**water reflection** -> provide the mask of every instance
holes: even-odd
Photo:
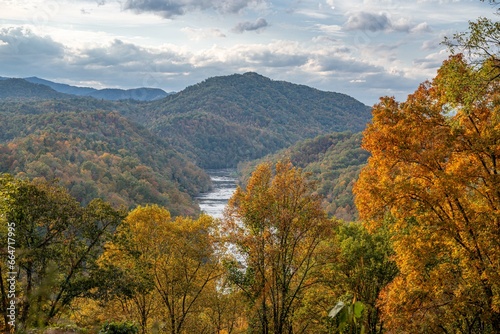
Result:
[[[211,178],[213,186],[213,190],[197,197],[201,211],[216,218],[221,218],[223,214],[223,211],[229,199],[233,194],[236,189],[236,169],[218,169],[216,170],[206,170],[207,173]]]

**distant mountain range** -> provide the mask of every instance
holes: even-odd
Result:
[[[99,99],[115,101],[121,100],[151,101],[163,98],[170,94],[161,89],[155,88],[117,89],[98,89],[87,87],[78,87],[54,82],[36,77],[21,78],[10,78],[0,77],[0,99],[13,98],[19,98],[23,93],[25,97],[33,99],[58,98],[65,98],[65,96],[59,95],[46,89],[47,86],[57,93],[68,94],[67,98],[77,96],[89,96]],[[14,85],[16,85],[16,89],[6,89],[6,87]],[[30,82],[32,85],[25,84]],[[27,83],[20,82],[24,81]]]
[[[147,89],[141,97],[112,102],[102,97],[92,98],[91,94],[103,94],[110,99],[122,91],[98,90],[55,83],[36,78],[0,80],[0,173],[5,172],[21,177],[56,179],[68,187],[73,195],[84,202],[95,196],[105,198],[114,204],[130,207],[140,204],[155,203],[166,206],[175,214],[193,214],[197,212],[194,196],[210,187],[210,181],[202,168],[228,168],[285,149],[301,141],[337,132],[359,133],[371,119],[371,109],[348,95],[318,90],[307,86],[272,80],[256,73],[249,73],[214,77],[180,91],[152,101],[143,101],[151,90]],[[337,189],[340,194],[330,201],[331,213],[343,217],[352,217],[355,213],[350,206],[349,188],[360,165],[364,163],[363,153],[358,152],[360,136],[343,135],[318,138],[290,149],[292,157],[302,157],[300,152],[305,151],[308,160],[297,159],[297,163],[309,169],[321,171],[319,179],[328,181],[323,190]],[[337,161],[336,155],[342,153],[345,147],[346,152],[353,150],[353,160]],[[335,188],[339,179],[347,188]]]

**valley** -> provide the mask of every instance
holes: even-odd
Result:
[[[96,196],[129,208],[142,204],[153,203],[165,205],[175,214],[195,215],[200,212],[195,197],[211,189],[209,177],[203,170],[235,168],[238,164],[258,159],[301,142],[330,133],[345,131],[358,132],[370,121],[370,108],[348,96],[281,81],[275,81],[253,72],[242,74],[211,78],[178,92],[153,101],[111,101],[62,93],[75,92],[76,88],[36,78],[0,80],[0,157],[0,171],[22,177],[54,180],[69,188],[71,193],[84,203]],[[337,212],[342,219],[354,219],[352,195],[348,195],[346,205],[352,209],[330,210],[333,216]],[[359,140],[349,144],[354,149],[360,145]],[[82,88],[79,93],[89,93]]]

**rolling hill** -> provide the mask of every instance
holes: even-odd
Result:
[[[69,94],[80,96],[87,96],[111,101],[122,100],[150,101],[160,99],[165,97],[169,94],[160,88],[148,88],[144,87],[131,89],[112,89],[108,88],[102,89],[97,89],[89,87],[80,87],[64,84],[54,82],[36,77],[23,78],[29,82],[46,85],[59,92]]]
[[[333,132],[360,132],[371,119],[370,108],[347,95],[322,91],[309,87],[270,79],[252,72],[212,78],[156,101],[111,101],[59,93],[49,87],[19,79],[0,80],[4,93],[17,98],[0,100],[0,171],[31,178],[59,179],[82,203],[94,196],[103,197],[115,204],[130,207],[138,204],[155,203],[169,207],[173,213],[196,213],[197,207],[192,197],[208,189],[210,181],[200,168],[219,168],[234,167],[242,162],[260,158],[299,143],[286,151],[294,157],[303,157],[305,150],[312,160],[296,159],[300,166],[321,171],[322,191],[327,197],[330,213],[347,219],[355,216],[349,188],[357,172],[357,166],[363,163],[362,154],[357,151],[352,161],[337,161],[345,152],[338,149],[345,144],[347,150],[355,150],[360,137],[353,135],[326,135]],[[343,180],[341,187],[337,182],[339,178]]]
[[[371,118],[370,108],[353,98],[343,94],[322,91],[305,86],[281,81],[275,81],[255,73],[249,73],[211,78],[163,99],[145,104],[140,112],[124,113],[128,117],[143,124],[160,137],[168,139],[179,150],[191,158],[204,168],[216,168],[235,167],[238,162],[255,159],[289,146],[300,140],[335,131],[361,131]]]
[[[19,112],[5,112],[5,103],[1,113],[0,133],[16,132],[17,136],[13,138],[4,138],[0,142],[0,172],[7,172],[22,178],[56,180],[69,189],[70,193],[84,204],[96,197],[102,198],[117,206],[134,207],[139,204],[155,203],[165,206],[175,215],[196,215],[200,210],[192,197],[210,188],[210,178],[200,169],[172,148],[170,144],[154,136],[146,129],[131,122],[117,113],[105,111],[67,112],[52,112],[24,114]]]
[[[0,80],[0,100],[34,100],[57,99],[63,99],[70,98],[71,96],[58,92],[51,88],[47,86],[39,84],[31,83],[23,79],[7,78],[2,79],[4,80]]]

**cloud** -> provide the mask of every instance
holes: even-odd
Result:
[[[342,33],[342,27],[339,25],[330,25],[320,24],[316,24],[314,27],[318,29],[320,31],[324,33],[326,33],[330,35],[341,35]]]
[[[415,25],[405,18],[400,18],[396,20],[392,20],[386,13],[373,13],[361,11],[349,15],[347,21],[344,25],[344,29],[348,31],[357,30],[376,32],[379,31],[391,31],[411,33],[415,33],[430,32],[431,30],[428,24],[425,22]]]
[[[411,32],[418,33],[424,33],[432,32],[432,30],[430,26],[429,26],[427,22],[423,22],[411,28]]]
[[[259,31],[268,26],[268,22],[263,18],[258,18],[256,22],[251,22],[247,21],[238,23],[232,30],[234,32],[238,33],[242,33],[246,31]]]
[[[321,72],[338,73],[355,73],[353,74],[381,72],[384,71],[383,67],[370,64],[370,63],[344,57],[336,57],[332,54],[326,55],[321,54],[313,56],[308,66],[310,69],[316,72]]]
[[[1,75],[21,77],[34,75],[55,81],[89,83],[98,87],[116,87],[127,88],[145,86],[162,88],[168,91],[177,91],[213,76],[254,71],[275,79],[310,85],[317,88],[341,92],[369,101],[373,101],[390,89],[402,86],[397,81],[408,81],[404,74],[390,74],[383,61],[377,63],[378,57],[361,58],[353,49],[339,42],[324,43],[320,39],[303,42],[287,40],[274,40],[268,43],[248,43],[244,41],[230,46],[219,46],[215,44],[209,48],[190,49],[183,46],[168,44],[153,46],[145,46],[134,41],[117,38],[108,42],[83,43],[78,46],[69,47],[26,28],[0,28],[0,53]],[[183,32],[193,37],[204,36],[222,37],[222,32],[216,29],[183,28]],[[417,60],[412,66],[421,70],[433,65],[430,60]]]
[[[171,18],[186,14],[186,13],[198,10],[215,10],[221,13],[239,13],[244,9],[258,4],[264,1],[264,0],[192,0],[127,0],[123,6],[125,10],[131,10],[137,13],[143,13],[148,12],[167,18]]]
[[[348,19],[344,26],[346,30],[368,30],[373,32],[377,31],[381,31],[388,30],[391,26],[390,20],[385,13],[377,14],[370,13],[366,12],[356,12],[358,13],[351,14]]]
[[[225,38],[226,36],[220,29],[214,28],[205,29],[201,28],[196,28],[186,27],[181,29],[181,31],[187,34],[190,40],[196,41],[205,40],[209,38]]]
[[[44,56],[55,57],[60,56],[63,52],[63,45],[56,42],[49,36],[41,36],[37,35],[27,28],[23,27],[10,27],[0,29],[0,41],[3,42],[0,48],[0,55],[5,56],[11,56],[16,57],[33,55],[42,57]]]

